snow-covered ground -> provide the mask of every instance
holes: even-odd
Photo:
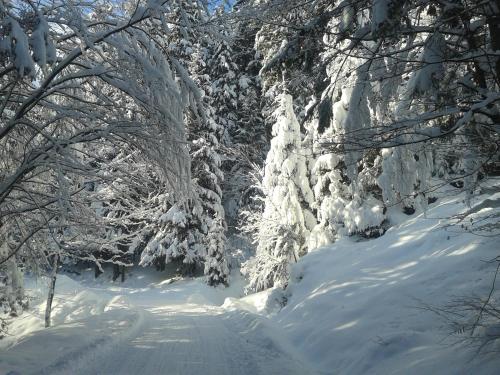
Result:
[[[237,281],[228,290],[210,288],[200,280],[178,280],[173,283],[159,281],[160,274],[135,272],[124,284],[114,284],[83,281],[77,282],[64,275],[59,276],[53,317],[54,325],[51,329],[43,329],[44,304],[41,303],[10,326],[10,336],[0,342],[0,374],[222,374],[307,374],[313,372],[281,335],[279,331],[266,323],[266,318],[250,314],[245,311],[230,311],[219,307],[228,295],[240,295],[243,286]],[[41,299],[44,291],[42,287],[33,285],[32,289]]]
[[[357,242],[351,238],[345,238],[328,247],[315,250],[300,260],[293,270],[293,280],[284,294],[277,291],[268,291],[238,299],[228,299],[224,306],[268,315],[273,325],[283,330],[293,346],[321,371],[334,374],[500,374],[500,344],[487,349],[496,353],[476,355],[476,348],[456,344],[464,339],[463,333],[450,334],[451,327],[448,321],[426,308],[443,308],[453,300],[475,296],[486,297],[490,291],[497,263],[486,262],[499,255],[499,236],[487,237],[469,234],[459,227],[443,228],[450,222],[447,218],[466,210],[461,197],[442,199],[431,205],[426,215],[408,216],[394,212],[390,215],[395,225],[383,236],[377,239]],[[277,313],[277,307],[284,297],[288,304]],[[477,203],[486,198],[499,199],[498,194],[494,196],[483,196]]]
[[[229,289],[214,289],[203,284],[202,280],[161,281],[162,273],[134,270],[125,283],[111,283],[104,277],[94,280],[84,275],[75,279],[60,274],[57,286],[52,329],[43,329],[44,293],[43,281],[29,286],[34,299],[33,308],[10,326],[10,335],[0,341],[0,374],[317,374],[500,374],[500,358],[497,353],[476,355],[472,347],[453,344],[461,340],[460,333],[449,336],[449,324],[425,306],[442,307],[455,298],[488,295],[496,265],[484,262],[498,256],[498,237],[485,237],[468,234],[458,228],[444,228],[449,217],[465,209],[460,197],[453,199],[442,199],[432,205],[426,215],[391,215],[394,226],[382,237],[369,241],[341,240],[331,246],[314,250],[293,267],[293,280],[285,293],[273,290],[241,298],[244,283],[237,277]]]

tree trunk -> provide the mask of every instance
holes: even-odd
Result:
[[[124,282],[125,280],[125,267],[123,264],[121,267],[121,282]]]
[[[491,40],[491,49],[494,51],[500,51],[500,0],[496,0],[490,3],[490,5],[492,14],[487,18],[487,22],[489,29]],[[496,57],[495,69],[497,84],[500,84],[500,58]]]
[[[57,275],[58,264],[59,260],[59,255],[54,255],[53,269],[52,272],[47,300],[46,306],[45,317],[45,327],[47,328],[51,326],[51,313],[54,294]]]
[[[120,269],[119,265],[115,264],[113,264],[113,275],[112,280],[115,281],[117,280],[120,274]]]
[[[95,278],[97,278],[102,272],[99,268],[97,264],[94,265]]]

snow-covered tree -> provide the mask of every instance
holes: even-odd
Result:
[[[223,143],[227,144],[230,143],[230,134],[234,133],[239,114],[238,101],[238,93],[240,88],[238,86],[239,68],[234,59],[235,52],[232,46],[234,42],[233,36],[222,21],[225,14],[223,8],[219,7],[214,16],[214,20],[221,19],[221,24],[218,31],[218,38],[214,41],[207,64],[208,71],[211,79],[210,96],[210,103],[214,110],[214,121],[224,129]]]
[[[293,109],[292,96],[283,93],[279,99],[280,106],[275,115],[276,122],[273,128],[273,137],[268,155],[266,159],[263,186],[265,197],[265,206],[260,221],[256,238],[257,244],[257,250],[255,258],[248,261],[244,266],[243,271],[250,280],[248,290],[258,291],[273,286],[283,286],[287,284],[289,277],[289,264],[298,260],[306,251],[306,239],[312,226],[316,223],[313,215],[306,209],[307,205],[311,203],[313,198],[308,179],[305,158],[302,154],[300,127]]]
[[[49,5],[22,1],[18,2],[0,2],[0,80],[1,84],[0,127],[1,178],[0,185],[0,227],[12,237],[7,247],[2,243],[1,265],[10,268],[4,272],[9,275],[22,261],[24,268],[42,272],[56,270],[59,259],[98,260],[92,255],[117,237],[107,238],[102,233],[113,227],[111,220],[103,221],[92,206],[93,196],[86,187],[93,182],[109,186],[115,176],[112,167],[105,173],[94,162],[100,157],[95,151],[105,147],[119,149],[126,145],[146,155],[168,188],[176,195],[189,191],[190,176],[184,124],[182,114],[186,105],[179,85],[186,77],[176,81],[170,65],[175,65],[143,27],[149,22],[156,24],[168,10],[163,2],[124,4],[73,2],[53,2]],[[105,22],[96,21],[100,16]]]
[[[220,284],[228,285],[229,268],[227,258],[225,253],[226,239],[224,232],[224,228],[223,219],[217,216],[212,221],[212,225],[208,230],[207,238],[206,242],[207,246],[207,252],[205,260],[205,270],[204,272],[207,278],[207,283],[212,286]]]
[[[187,2],[173,2],[172,25],[167,47],[176,60],[176,73],[180,78],[189,77],[184,83],[187,87],[188,100],[189,104],[184,113],[184,118],[187,130],[187,139],[190,149],[190,171],[192,178],[192,188],[190,196],[181,201],[170,200],[167,194],[162,195],[162,204],[159,208],[165,213],[160,215],[156,227],[156,232],[146,248],[141,261],[143,265],[156,264],[163,268],[165,263],[176,262],[180,263],[179,272],[184,273],[193,273],[196,266],[202,266],[209,253],[211,258],[225,259],[225,243],[224,238],[225,222],[221,186],[223,179],[219,149],[219,145],[224,133],[223,126],[216,121],[221,119],[214,110],[212,96],[214,89],[223,95],[222,88],[214,87],[211,80],[207,61],[212,58],[213,49],[208,37],[206,29],[202,26],[208,19],[207,9],[201,1],[195,0]],[[227,267],[220,267],[218,278],[214,275],[210,267],[205,267],[210,284],[227,283]],[[221,237],[217,240],[213,239],[216,234]]]
[[[9,234],[5,225],[0,226],[0,256],[2,260],[0,267],[0,314],[3,314],[7,313],[13,315],[18,314],[23,307],[25,299],[23,285],[23,275],[19,268],[15,256],[10,256],[15,246],[15,242],[9,239]]]
[[[224,131],[224,136],[222,140],[222,169],[226,177],[223,186],[223,202],[230,231],[234,230],[238,222],[240,213],[249,208],[253,203],[254,191],[250,176],[254,168],[262,167],[268,145],[267,135],[261,113],[260,82],[258,75],[260,64],[254,48],[256,31],[258,27],[255,22],[243,17],[234,17],[236,10],[231,14],[224,13],[220,7],[214,17],[213,22],[217,22],[219,38],[215,40],[214,52],[208,64],[212,81],[212,105],[215,111],[218,123],[223,125]]]
[[[449,183],[467,192],[466,202],[470,204],[482,178],[499,171],[498,133],[500,60],[495,51],[500,50],[499,26],[500,4],[497,0],[479,4],[466,0],[440,1],[347,0],[338,4],[327,0],[237,1],[230,15],[221,9],[214,14],[205,0],[65,2],[56,2],[0,1],[0,218],[1,244],[0,273],[9,286],[20,268],[57,273],[58,264],[80,261],[126,263],[123,258],[146,245],[141,263],[162,266],[177,261],[185,273],[204,267],[209,284],[227,283],[225,241],[226,219],[233,226],[240,211],[245,211],[259,222],[257,256],[245,266],[253,290],[276,284],[286,284],[288,264],[310,248],[325,244],[344,234],[371,237],[384,233],[388,209],[395,206],[409,214],[426,208],[436,185]],[[249,180],[250,170],[262,168],[268,147],[261,192]],[[1,298],[9,300],[21,288],[4,287]],[[264,205],[254,204],[263,193]]]

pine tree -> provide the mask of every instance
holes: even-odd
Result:
[[[217,124],[223,128],[224,133],[222,141],[227,145],[231,144],[230,134],[233,134],[239,117],[238,98],[239,86],[238,88],[239,67],[234,60],[235,51],[233,50],[234,36],[229,32],[228,28],[224,23],[224,7],[220,6],[213,17],[215,21],[220,20],[219,27],[217,31],[217,37],[210,49],[210,55],[207,64],[207,69],[211,79],[210,96],[209,100],[211,105],[214,110],[214,119]]]
[[[193,216],[197,215],[193,226],[196,230],[197,244],[203,252],[199,254],[200,258],[211,263],[210,267],[205,267],[205,272],[209,285],[215,285],[221,283],[227,284],[229,271],[227,266],[223,265],[225,261],[225,215],[222,203],[222,191],[221,186],[224,178],[221,168],[221,159],[219,153],[219,145],[224,133],[223,125],[219,123],[222,116],[218,116],[211,100],[214,93],[209,67],[206,61],[214,60],[213,46],[199,37],[196,44],[194,58],[190,63],[189,71],[193,80],[201,90],[202,114],[191,113],[187,120],[191,150],[192,162],[191,166],[195,192]],[[198,22],[206,20],[209,15],[200,10]],[[219,267],[214,269],[214,259],[223,264]],[[198,4],[198,9],[203,5]]]
[[[245,210],[254,203],[253,198],[255,192],[250,176],[254,168],[262,167],[268,143],[264,126],[260,111],[260,87],[258,74],[260,67],[254,47],[256,27],[255,23],[243,17],[235,19],[229,14],[223,12],[221,6],[216,14],[214,19],[219,27],[218,31],[219,37],[216,41],[213,57],[208,64],[210,68],[212,80],[212,105],[216,112],[217,122],[223,125],[224,129],[222,160],[222,168],[226,177],[223,186],[223,202],[226,213],[226,218],[230,231],[236,226],[241,212]]]
[[[212,103],[213,87],[207,62],[216,59],[213,55],[213,47],[207,35],[208,30],[200,26],[208,20],[207,10],[199,0],[174,2],[173,22],[174,28],[170,36],[168,47],[171,53],[178,59],[177,74],[187,76],[191,86],[186,88],[189,104],[185,113],[185,120],[190,151],[191,163],[192,188],[190,198],[182,202],[168,201],[168,195],[161,195],[164,214],[160,216],[155,235],[146,248],[141,261],[142,265],[157,264],[162,269],[165,263],[174,261],[180,264],[179,272],[186,274],[194,272],[195,267],[203,265],[209,255],[211,264],[215,258],[219,262],[226,257],[224,235],[225,225],[221,186],[223,178],[219,153],[219,144],[224,132],[223,126],[216,121],[223,117],[217,115]],[[221,266],[215,276],[213,267],[205,267],[209,284],[227,283],[228,268]],[[216,88],[221,95],[221,88]],[[215,235],[220,237],[217,241]]]
[[[207,282],[211,287],[219,284],[223,284],[227,286],[229,281],[228,278],[230,272],[224,248],[226,239],[224,232],[223,219],[217,216],[212,220],[212,224],[208,231],[206,238],[207,248],[207,253],[205,261],[205,270],[204,272],[207,278]]]
[[[293,110],[292,97],[286,93],[279,98],[280,106],[275,115],[276,122],[273,128],[273,136],[270,149],[266,159],[263,186],[265,197],[265,206],[260,222],[256,240],[258,244],[255,258],[245,263],[242,271],[250,280],[248,290],[258,291],[274,286],[283,286],[287,284],[289,277],[289,264],[298,260],[306,251],[306,241],[311,225],[315,220],[311,213],[303,209],[303,202],[310,203],[313,199],[308,180],[305,159],[302,154],[300,127]]]

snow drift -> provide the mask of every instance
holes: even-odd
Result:
[[[224,307],[264,314],[285,331],[292,343],[321,372],[332,374],[419,374],[425,373],[454,374],[499,374],[500,362],[497,353],[477,353],[474,347],[459,344],[467,333],[462,332],[450,333],[450,323],[445,319],[430,311],[429,308],[441,308],[454,299],[488,295],[497,264],[485,262],[498,256],[498,238],[480,236],[468,233],[460,227],[447,227],[451,216],[466,210],[462,197],[441,200],[431,205],[426,216],[422,214],[409,217],[392,211],[390,216],[394,225],[380,238],[361,242],[355,238],[344,238],[332,245],[315,250],[304,257],[292,268],[292,280],[284,293],[276,289],[248,296],[239,300],[227,299]],[[276,312],[286,299],[287,305]],[[500,350],[499,344],[489,350]]]

